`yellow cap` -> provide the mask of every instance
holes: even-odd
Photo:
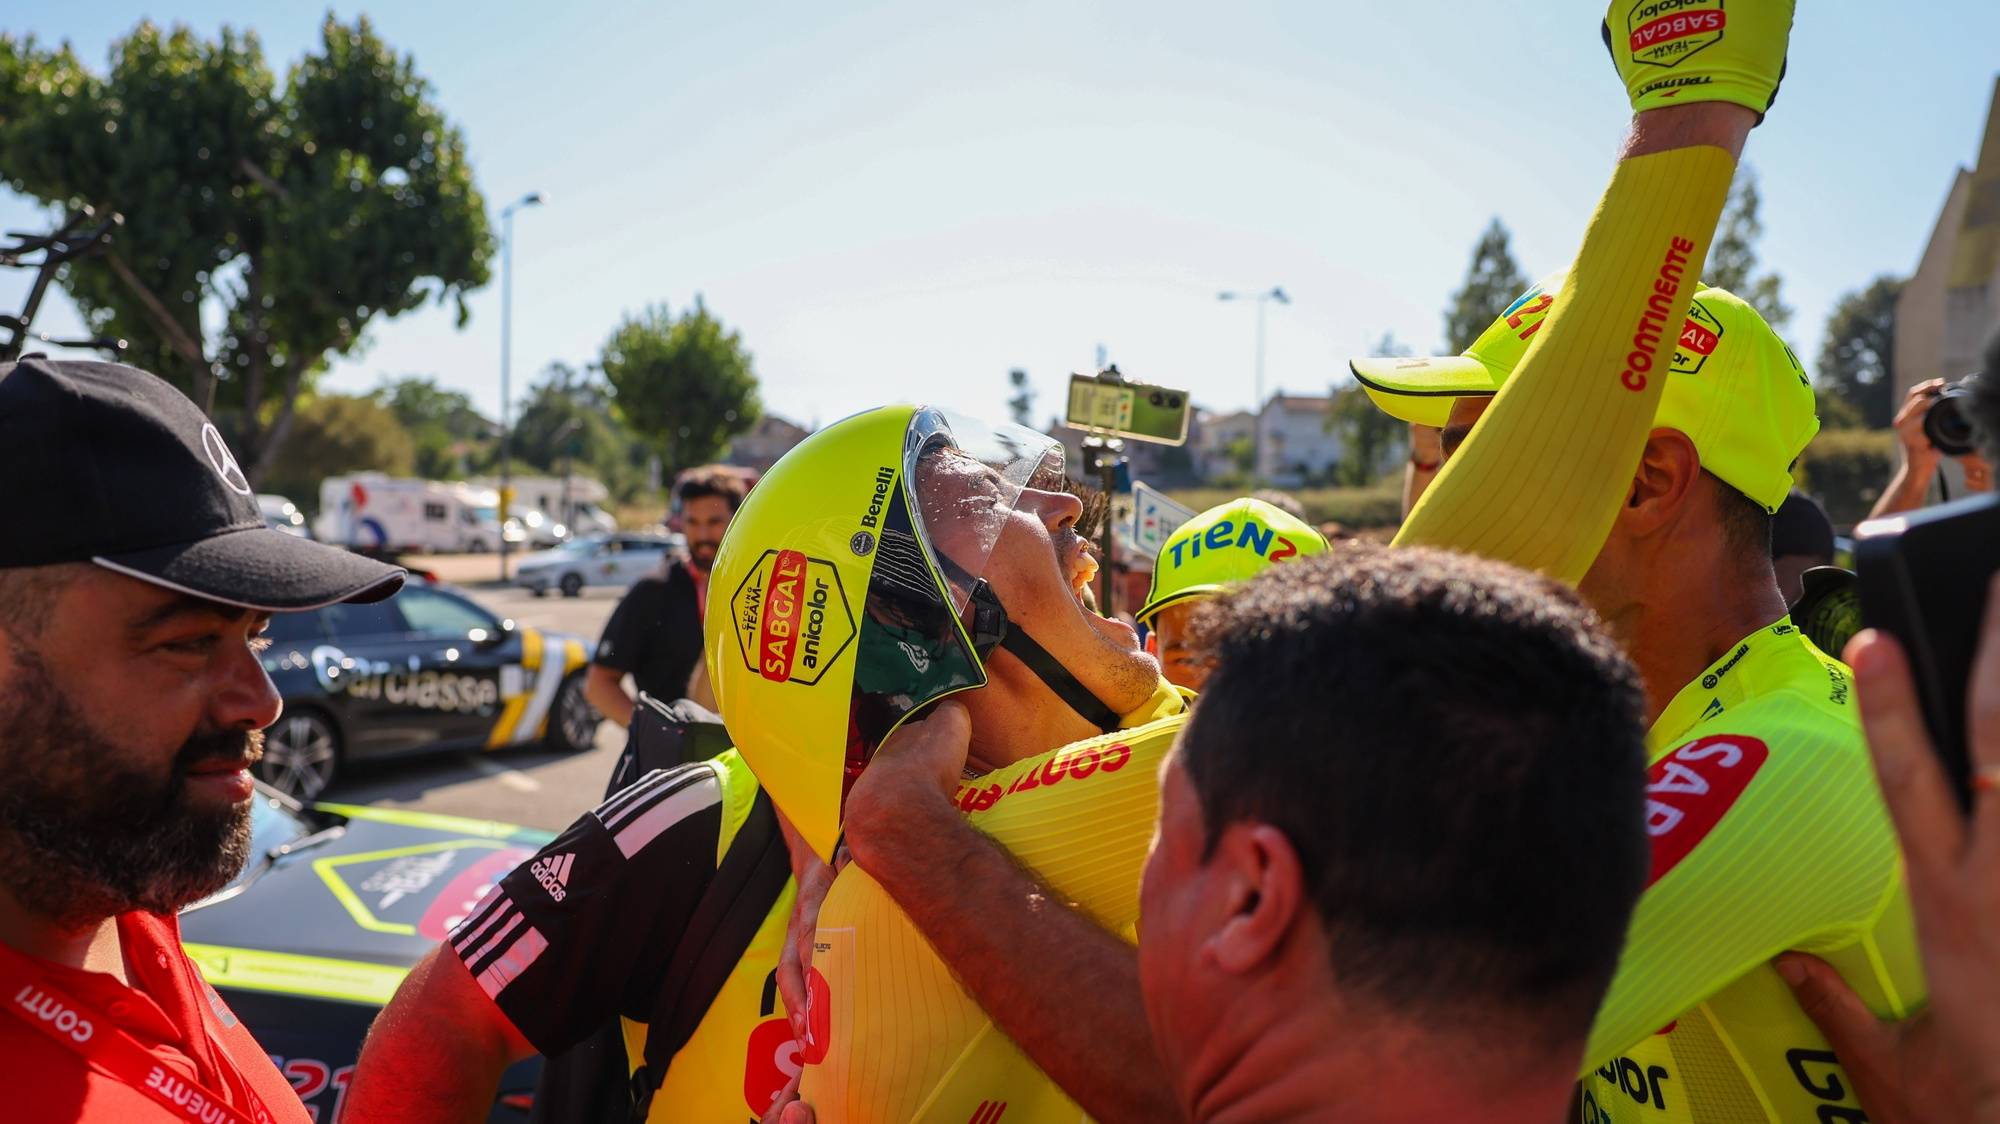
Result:
[[[1655,425],[1684,432],[1696,447],[1702,467],[1773,513],[1792,488],[1791,467],[1818,430],[1814,392],[1796,357],[1754,308],[1726,290],[1706,286],[1697,291],[1684,324],[1655,417]],[[1460,357],[1353,359],[1349,367],[1378,408],[1404,421],[1442,428],[1457,397],[1492,396],[1512,373],[1560,292],[1565,275],[1557,272],[1518,297]]]
[[[1166,606],[1187,598],[1214,594],[1228,585],[1253,578],[1275,562],[1322,553],[1328,543],[1315,528],[1269,503],[1252,498],[1240,498],[1207,510],[1182,525],[1164,542],[1154,562],[1152,584],[1145,604],[1135,617],[1145,623]]]

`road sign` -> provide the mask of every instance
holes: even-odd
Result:
[[[1149,560],[1155,556],[1172,532],[1198,513],[1144,483],[1135,481],[1133,488],[1133,515],[1130,524],[1132,542],[1135,549]]]

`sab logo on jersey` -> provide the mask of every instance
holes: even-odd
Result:
[[[1650,767],[1648,774],[1646,826],[1651,840],[1651,867],[1646,884],[1649,888],[1667,874],[1699,844],[1740,797],[1768,757],[1768,747],[1761,739],[1738,735],[1718,735],[1701,738],[1675,750]]]

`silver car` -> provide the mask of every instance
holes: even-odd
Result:
[[[660,573],[667,556],[685,551],[685,540],[681,535],[663,536],[621,532],[579,538],[556,548],[524,556],[518,563],[515,582],[540,597],[553,588],[570,597],[578,596],[586,586],[612,586],[623,590],[645,575]]]

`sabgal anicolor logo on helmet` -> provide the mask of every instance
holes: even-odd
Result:
[[[768,681],[815,685],[851,643],[856,629],[835,564],[791,550],[767,550],[731,596],[731,624],[747,667]]]

